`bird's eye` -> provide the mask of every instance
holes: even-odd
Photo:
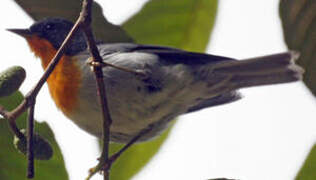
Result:
[[[46,30],[51,30],[53,26],[51,24],[47,24],[45,27]]]

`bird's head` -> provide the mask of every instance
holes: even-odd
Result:
[[[62,44],[67,35],[70,31],[74,24],[67,20],[59,18],[48,18],[37,22],[30,26],[30,28],[24,29],[8,29],[8,31],[15,33],[25,38],[30,46],[32,51],[38,56],[40,56],[43,60],[43,57],[47,56],[47,53],[51,53],[55,54],[55,53],[59,48]],[[86,49],[87,47],[82,31],[78,30],[73,39],[70,43],[65,52],[65,54],[71,56],[77,53]]]
[[[79,90],[81,74],[74,60],[78,58],[72,57],[81,51],[85,50],[87,46],[86,45],[83,33],[79,29],[76,33],[65,51],[58,64],[47,81],[50,92],[57,106],[67,115],[72,113],[77,104],[77,95]],[[35,55],[40,57],[44,69],[46,69],[49,64],[62,44],[65,38],[73,26],[72,22],[63,19],[55,18],[49,18],[35,23],[26,29],[8,29],[8,30],[21,36],[26,39],[31,49],[35,54]]]

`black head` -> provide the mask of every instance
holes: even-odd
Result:
[[[67,20],[59,18],[48,18],[43,20],[42,20],[35,23],[28,29],[9,29],[9,31],[13,32],[25,37],[25,36],[30,35],[35,35],[39,37],[49,41],[53,46],[56,50],[60,47],[67,35],[70,31],[72,28],[74,24],[71,22]],[[75,35],[75,36],[65,52],[65,54],[69,55],[73,55],[77,53],[86,49],[87,47],[83,33],[79,30]]]

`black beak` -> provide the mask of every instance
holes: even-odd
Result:
[[[6,29],[9,31],[19,35],[23,37],[31,36],[32,34],[32,32],[28,29]]]

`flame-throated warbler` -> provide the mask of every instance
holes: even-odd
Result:
[[[292,82],[301,79],[303,71],[299,66],[295,65],[294,61],[299,55],[294,52],[288,52],[255,58],[239,61],[231,58],[191,52],[168,47],[127,43],[98,43],[98,47],[103,60],[114,65],[141,72],[147,74],[143,78],[111,67],[103,68],[104,78],[110,113],[113,120],[110,132],[110,141],[126,143],[144,129],[151,127],[151,131],[143,136],[140,141],[147,140],[157,135],[165,129],[171,120],[180,115],[213,106],[229,103],[241,99],[240,95],[236,90],[242,88],[263,85]],[[60,61],[47,81],[50,93],[57,106],[64,114],[81,128],[98,137],[102,137],[102,118],[94,76],[86,62],[90,57],[83,32],[78,31],[65,52]],[[31,49],[41,60],[43,68],[47,67],[73,25],[70,21],[57,18],[50,18],[37,22],[27,29],[10,29],[8,30],[20,35],[26,39]]]

